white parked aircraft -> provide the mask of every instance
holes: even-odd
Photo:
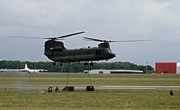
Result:
[[[25,68],[24,69],[20,69],[21,73],[22,72],[35,73],[37,73],[46,71],[48,70],[40,69],[29,69],[27,65],[28,64],[25,64]]]

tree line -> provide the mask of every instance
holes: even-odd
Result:
[[[145,72],[152,73],[153,71],[153,67],[149,65],[138,65],[133,63],[127,62],[120,62],[122,61],[116,62],[108,62],[94,63],[94,66],[85,66],[84,63],[71,63],[69,66],[69,63],[64,63],[62,67],[60,66],[58,65],[60,64],[53,65],[53,62],[41,62],[43,61],[38,62],[22,61],[11,61],[3,60],[1,61],[0,62],[0,69],[23,69],[25,64],[27,64],[30,69],[45,69],[49,71],[50,72],[83,72],[84,70],[93,69],[124,69],[137,70],[141,70]]]

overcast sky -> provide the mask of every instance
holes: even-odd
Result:
[[[90,37],[111,40],[127,40],[146,39],[153,40],[150,42],[122,43],[111,43],[111,48],[113,52],[117,54],[117,57],[108,61],[125,61],[140,64],[149,64],[153,66],[156,61],[180,61],[180,53],[179,49],[180,43],[180,0],[0,0],[0,60],[12,60],[35,61],[50,61],[43,55],[45,40],[23,39],[19,39],[9,38],[8,36],[37,37],[53,37],[80,31],[84,31],[87,33],[80,35],[68,38],[64,41],[66,48],[78,48],[90,46],[92,47],[97,46],[98,42],[91,42],[83,40],[83,36]]]

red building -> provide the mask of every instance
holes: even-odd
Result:
[[[158,74],[176,74],[177,72],[177,63],[175,62],[156,62],[155,65],[155,72]]]

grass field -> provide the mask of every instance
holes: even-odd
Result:
[[[57,93],[53,92],[54,93],[47,93],[47,87],[41,90],[37,89],[20,89],[4,88],[0,88],[0,110],[42,110],[40,109],[47,110],[107,110],[129,110],[133,109],[138,110],[142,110],[146,109],[149,110],[153,109],[160,110],[180,109],[180,91],[174,89],[174,95],[172,96],[169,95],[169,90],[96,90],[93,92],[88,92],[84,90],[76,90],[73,92],[65,92],[61,91]],[[91,81],[93,85],[113,85],[144,86],[180,86],[180,75],[157,75],[152,75],[91,75]],[[19,85],[17,86],[26,85],[66,85],[66,74],[0,74],[0,85],[6,84],[11,85]],[[75,74],[71,73],[69,79],[69,84],[74,86],[78,85],[87,86],[90,82],[87,75],[83,74]]]

